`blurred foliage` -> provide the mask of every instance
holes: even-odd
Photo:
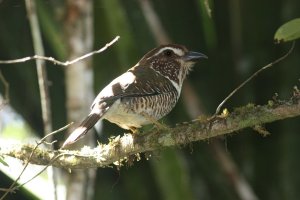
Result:
[[[206,113],[213,113],[218,104],[234,88],[259,68],[278,58],[290,48],[290,44],[274,45],[273,37],[276,30],[284,23],[299,16],[300,1],[293,0],[260,1],[245,0],[215,1],[191,0],[187,1],[175,0],[151,0],[152,4],[169,36],[174,42],[186,45],[190,49],[205,53],[210,59],[196,65],[189,78],[203,104]],[[239,199],[229,179],[222,170],[210,146],[210,142],[204,143],[194,143],[189,147],[165,149],[155,153],[149,161],[143,158],[131,167],[124,167],[120,169],[98,169],[95,199],[170,199]],[[300,159],[298,153],[300,151],[299,118],[295,118],[270,124],[265,127],[273,134],[264,138],[249,129],[226,139],[222,144],[252,188],[259,199],[269,200],[284,199],[299,199],[300,175],[297,171],[300,167]],[[94,48],[98,49],[117,35],[121,36],[120,41],[103,53],[92,58],[95,75],[95,93],[102,89],[108,82],[137,62],[147,51],[156,46],[154,39],[137,0],[94,0]],[[228,109],[249,103],[264,104],[277,92],[282,99],[291,96],[293,85],[299,85],[299,44],[296,43],[295,51],[284,61],[261,74],[232,98],[226,105]],[[0,65],[0,68],[10,85],[10,103],[26,120],[37,133],[42,134],[42,121],[35,63],[32,61],[14,65]],[[0,60],[18,58],[33,55],[32,42],[24,2],[19,0],[2,0],[0,4]],[[66,53],[63,31],[64,19],[64,2],[57,0],[38,1],[38,14],[41,25],[46,55],[64,60]],[[47,63],[51,98],[54,128],[58,128],[66,124],[65,108],[64,72],[62,67]],[[189,120],[181,99],[177,106],[163,122],[172,125],[178,122]],[[104,122],[104,134],[98,139],[105,142],[110,133],[119,134],[125,132],[112,124]],[[18,196],[11,195],[7,199],[20,199],[27,195],[22,190],[17,192]],[[1,187],[5,187],[9,182],[6,176],[0,173]],[[211,9],[210,18],[207,5]],[[0,86],[2,95],[4,89]]]

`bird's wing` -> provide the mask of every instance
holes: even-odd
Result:
[[[93,109],[96,105],[101,105],[104,101],[107,106],[111,106],[117,99],[128,97],[141,97],[157,95],[164,94],[176,91],[176,90],[171,81],[161,75],[153,70],[153,69],[140,66],[131,69],[114,80],[106,87],[101,91],[94,101],[91,108]]]
[[[75,142],[86,134],[90,128],[92,128],[99,119],[106,113],[116,100],[121,98],[140,97],[151,96],[165,94],[176,91],[176,89],[173,85],[169,80],[153,70],[148,68],[146,70],[141,66],[135,67],[129,70],[125,73],[115,79],[100,92],[94,101],[91,107],[92,111],[80,125],[73,131],[64,143],[62,147],[63,148],[66,146]]]

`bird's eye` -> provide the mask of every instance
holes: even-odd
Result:
[[[168,57],[172,56],[173,55],[173,51],[169,49],[168,49],[164,51],[164,55]]]

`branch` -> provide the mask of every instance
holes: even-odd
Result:
[[[64,62],[54,59],[56,58],[51,57],[47,57],[38,55],[30,56],[18,59],[8,60],[0,60],[0,64],[13,64],[25,62],[32,60],[43,60],[51,62],[57,65],[65,66],[65,67],[73,64],[77,62],[102,52],[105,51],[105,50],[116,42],[117,42],[120,37],[121,36],[116,36],[112,41],[108,43],[103,47],[99,49],[86,54],[75,59],[70,61],[66,61]]]
[[[299,89],[295,88],[294,94],[290,100],[286,101],[275,100],[271,101],[266,105],[260,106],[256,106],[251,104],[237,109],[232,113],[206,120],[197,119],[187,123],[183,123],[173,128],[161,129],[153,129],[137,135],[126,134],[122,137],[118,136],[105,145],[101,144],[97,147],[93,149],[85,147],[80,151],[58,150],[54,151],[41,148],[37,148],[31,158],[29,163],[40,165],[46,165],[50,163],[56,167],[74,169],[105,167],[112,165],[112,164],[119,165],[125,164],[128,158],[136,154],[160,149],[164,147],[183,145],[187,144],[191,142],[205,140],[222,135],[227,135],[236,132],[245,128],[272,122],[293,117],[300,116],[300,94]],[[29,157],[34,147],[33,145],[15,145],[1,144],[0,155],[4,155],[14,157],[21,160],[28,160]],[[55,160],[52,158],[58,158]]]

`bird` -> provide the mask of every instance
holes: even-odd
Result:
[[[82,122],[69,136],[60,148],[64,148],[80,139],[101,119],[105,119],[116,124],[122,128],[133,132],[144,125],[151,124],[168,114],[175,106],[179,98],[184,80],[196,62],[203,58],[208,58],[205,54],[188,50],[185,46],[177,44],[168,44],[157,47],[151,50],[142,57],[137,64],[118,77],[113,80],[105,87],[100,92],[94,100],[91,106],[91,110],[88,116]]]

